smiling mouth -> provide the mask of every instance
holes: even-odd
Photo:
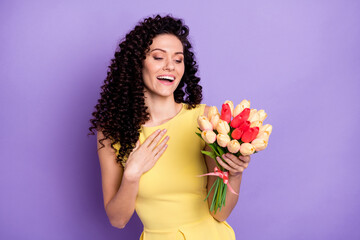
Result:
[[[173,82],[175,79],[175,77],[167,76],[158,76],[157,79],[160,80],[164,81]]]

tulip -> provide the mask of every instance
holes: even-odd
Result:
[[[211,119],[214,115],[219,114],[218,110],[216,106],[211,106],[208,111],[208,112],[207,116],[210,121]]]
[[[226,104],[226,103],[229,104],[230,110],[231,110],[231,114],[233,117],[234,109],[234,105],[232,101],[228,100],[227,100],[223,103]]]
[[[258,120],[258,121],[251,122],[250,128],[251,127],[259,127],[260,128],[261,127],[263,122]]]
[[[217,129],[218,133],[227,134],[229,133],[230,129],[230,128],[229,124],[225,121],[220,119],[217,125],[216,131]]]
[[[209,130],[213,130],[213,126],[212,125],[208,119],[207,117],[202,115],[203,116],[199,116],[197,120],[198,122],[199,127],[202,131]]]
[[[244,131],[244,132],[248,130],[251,124],[249,121],[246,121],[242,123],[238,128],[239,128]]]
[[[251,112],[250,108],[246,108],[238,115],[243,116],[241,117],[245,120],[249,120],[250,112]]]
[[[217,135],[217,139],[216,139],[219,146],[224,147],[226,147],[228,143],[229,141],[230,143],[230,138],[227,134],[223,134],[220,133]]]
[[[235,128],[231,134],[231,137],[234,139],[239,140],[244,132],[244,131],[239,128],[236,128],[236,130]]]
[[[240,149],[240,143],[236,140],[231,140],[229,143],[228,141],[227,148],[229,151],[229,152],[233,153],[237,153]]]
[[[249,116],[250,110],[251,109],[247,108],[245,109],[232,120],[230,125],[234,128],[238,128],[240,126],[247,120]]]
[[[263,122],[266,118],[267,117],[267,113],[262,109],[258,111],[259,119],[259,120]]]
[[[245,100],[243,100],[235,107],[233,116],[235,117],[239,114],[246,108],[250,108],[250,101],[243,99]]]
[[[228,124],[231,120],[231,116],[232,117],[230,105],[228,103],[224,103],[222,106],[220,119],[221,119],[227,122]]]
[[[256,151],[260,151],[265,149],[267,146],[267,141],[263,139],[259,138],[261,139],[254,139],[251,143],[255,148]]]
[[[254,153],[255,152],[255,148],[252,144],[248,143],[242,143],[240,146],[240,153],[244,156],[250,155]]]
[[[243,136],[242,134],[241,141],[243,141],[244,143],[248,143],[254,140],[258,134],[259,130],[259,128],[258,127],[254,127],[252,128],[247,129],[249,130],[244,131]]]
[[[269,134],[266,132],[259,132],[259,133],[256,137],[256,139],[262,139],[268,142],[269,138]]]
[[[211,130],[206,130],[202,132],[201,135],[203,139],[205,142],[210,144],[214,143],[216,139],[216,135],[215,132],[214,132]]]
[[[232,120],[230,124],[230,126],[234,128],[237,128],[244,123],[242,122],[245,122],[245,118],[244,120],[240,114],[238,115],[234,118]]]
[[[260,120],[260,118],[257,112],[257,109],[251,109],[250,114],[248,120],[249,121],[251,122]]]
[[[261,126],[259,132],[267,132],[269,136],[271,134],[272,130],[272,125],[268,124],[264,124],[266,125]]]
[[[213,127],[213,129],[217,129],[216,128],[220,119],[220,114],[218,113],[214,115],[209,119]]]

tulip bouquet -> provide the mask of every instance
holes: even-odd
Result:
[[[209,197],[210,192],[215,188],[212,202],[210,210],[216,213],[218,209],[225,205],[227,187],[233,193],[238,195],[231,187],[228,181],[228,173],[216,160],[217,155],[225,162],[221,155],[229,152],[237,156],[244,156],[253,154],[265,149],[268,145],[269,137],[272,131],[272,125],[269,124],[263,125],[263,122],[267,116],[264,110],[250,109],[250,101],[244,99],[234,108],[233,102],[228,100],[224,102],[220,114],[216,106],[210,107],[207,116],[198,116],[198,122],[200,133],[196,133],[199,137],[203,139],[212,150],[211,152],[207,151],[200,151],[204,154],[214,159],[217,165],[214,170],[214,172],[201,175],[199,176],[205,176],[209,175],[218,176],[206,197],[205,200]]]

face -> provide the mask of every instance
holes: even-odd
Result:
[[[142,74],[145,87],[145,95],[155,95],[164,97],[173,96],[173,94],[180,82],[185,70],[183,48],[181,41],[176,36],[169,34],[162,34],[153,38],[153,42],[150,46],[150,50],[146,53],[146,58],[143,62]]]

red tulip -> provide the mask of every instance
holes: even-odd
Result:
[[[227,122],[228,123],[230,123],[232,114],[231,113],[231,109],[228,103],[222,105],[220,120],[221,119]]]
[[[234,118],[233,119],[230,124],[231,127],[236,128],[237,128],[241,125],[242,125],[245,120],[244,120],[240,114],[238,115]]]
[[[248,120],[250,113],[250,108],[246,108],[239,114],[245,121]]]
[[[254,140],[259,132],[259,127],[251,127],[253,128],[248,128],[248,130],[244,131],[244,132],[241,138],[241,141],[249,143],[250,142]]]
[[[238,128],[237,128],[235,129],[234,129],[231,135],[232,138],[238,140],[240,139],[244,132],[244,131]]]
[[[249,121],[246,121],[242,122],[242,124],[237,128],[239,128],[245,132],[246,131],[250,128],[251,123]]]

